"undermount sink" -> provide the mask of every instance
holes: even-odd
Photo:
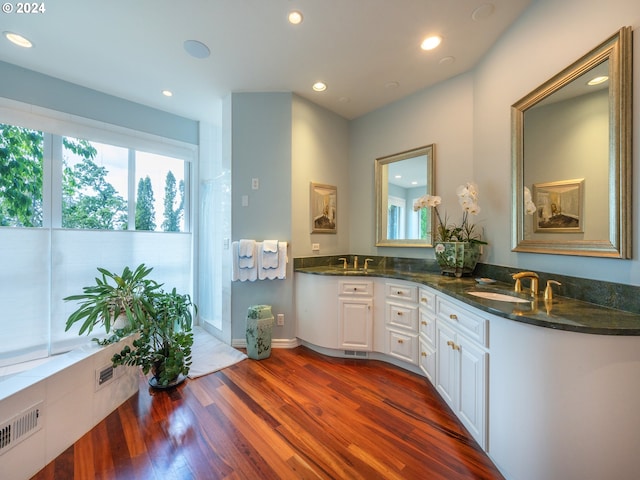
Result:
[[[519,303],[529,303],[530,300],[506,294],[490,291],[468,291],[467,294],[485,299],[504,302]]]

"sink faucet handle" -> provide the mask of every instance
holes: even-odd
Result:
[[[347,269],[347,259],[343,257],[342,257],[338,259],[338,261],[342,261],[343,263],[343,268],[346,269]]]
[[[544,293],[544,299],[547,300],[552,300],[553,296],[552,284],[559,285],[557,286],[561,285],[561,283],[557,281],[553,280],[548,280],[547,283]]]

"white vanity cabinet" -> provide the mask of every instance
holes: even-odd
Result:
[[[418,292],[419,314],[419,364],[420,368],[429,381],[435,386],[436,380],[436,368],[437,364],[436,347],[436,315],[435,311],[436,295],[434,291],[426,287],[419,287]]]
[[[337,277],[306,274],[296,274],[295,279],[297,337],[311,344],[321,347],[335,349],[339,348],[338,343],[338,300],[339,294]]]
[[[436,297],[436,351],[437,361],[436,389],[453,410],[482,448],[486,448],[487,397],[488,338],[487,331],[487,320],[447,299]]]
[[[389,355],[414,365],[418,365],[419,342],[418,337],[418,285],[409,282],[396,281],[392,282],[385,282],[385,328],[386,338],[385,353]]]
[[[347,350],[371,351],[373,347],[373,292],[374,286],[373,281],[364,279],[339,280],[338,317],[338,342],[339,348]]]

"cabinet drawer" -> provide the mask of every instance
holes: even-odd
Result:
[[[413,364],[418,364],[418,338],[416,334],[411,334],[393,330],[387,330],[387,353],[392,356]]]
[[[484,346],[488,346],[488,340],[486,331],[487,327],[487,323],[485,319],[476,315],[465,309],[441,298],[437,296],[436,305],[437,317],[449,322],[457,328],[470,339],[475,341]]]
[[[435,316],[431,313],[420,310],[419,315],[419,332],[426,342],[435,347],[435,339],[436,325]]]
[[[339,282],[339,294],[342,295],[373,296],[373,282],[366,280],[343,280]]]
[[[434,293],[420,286],[418,294],[419,304],[421,308],[431,312],[435,313],[435,301],[436,297]]]
[[[385,283],[386,295],[387,299],[399,299],[412,302],[417,302],[417,293],[419,287],[400,283]]]
[[[410,305],[386,301],[386,305],[387,313],[386,311],[387,324],[408,329],[413,333],[418,333],[418,306]]]

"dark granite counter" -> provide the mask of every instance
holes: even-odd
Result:
[[[528,293],[513,293],[513,284],[499,281],[490,285],[481,285],[472,278],[458,278],[441,275],[439,272],[402,270],[395,268],[370,268],[366,271],[349,269],[345,270],[336,266],[335,262],[329,265],[303,266],[305,262],[299,262],[293,266],[295,272],[320,275],[329,275],[345,277],[378,277],[411,281],[430,287],[480,310],[516,321],[542,327],[589,334],[628,336],[640,336],[640,314],[624,311],[554,294],[553,300],[545,301],[542,293],[545,285],[541,283],[541,291],[534,300]],[[514,303],[480,298],[469,294],[470,291],[493,291],[525,299],[526,303]],[[525,287],[528,291],[528,280]]]

